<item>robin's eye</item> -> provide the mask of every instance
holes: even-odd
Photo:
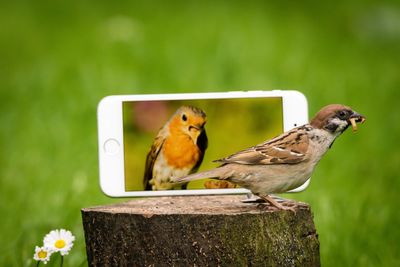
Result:
[[[182,120],[185,121],[187,121],[187,117],[184,113],[182,116]]]

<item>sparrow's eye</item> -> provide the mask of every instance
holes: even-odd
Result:
[[[347,112],[342,110],[343,111],[339,111],[338,113],[338,116],[339,118],[344,120],[345,119],[347,118]]]
[[[187,117],[184,113],[182,116],[182,120],[185,121],[187,121]]]

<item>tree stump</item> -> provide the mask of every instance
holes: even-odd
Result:
[[[243,203],[244,196],[185,196],[183,197],[165,197],[134,200],[123,203],[82,209],[83,224],[85,234],[87,254],[89,266],[320,266],[319,243],[310,208],[307,204],[295,202],[298,206],[295,212],[287,210],[278,210],[264,203]]]

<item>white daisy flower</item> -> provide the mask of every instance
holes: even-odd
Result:
[[[40,247],[36,246],[35,248],[35,252],[33,258],[33,259],[37,261],[42,261],[45,265],[50,259],[50,257],[53,251],[51,249],[44,247]]]
[[[53,230],[48,234],[44,237],[44,247],[49,248],[55,252],[59,252],[63,256],[68,254],[73,245],[73,242],[75,239],[71,232],[64,229],[59,229],[61,230]]]

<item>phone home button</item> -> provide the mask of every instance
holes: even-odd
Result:
[[[105,153],[110,154],[108,155],[113,155],[117,154],[120,148],[120,145],[118,141],[114,139],[107,139],[109,140],[105,141],[103,148],[104,148]]]

